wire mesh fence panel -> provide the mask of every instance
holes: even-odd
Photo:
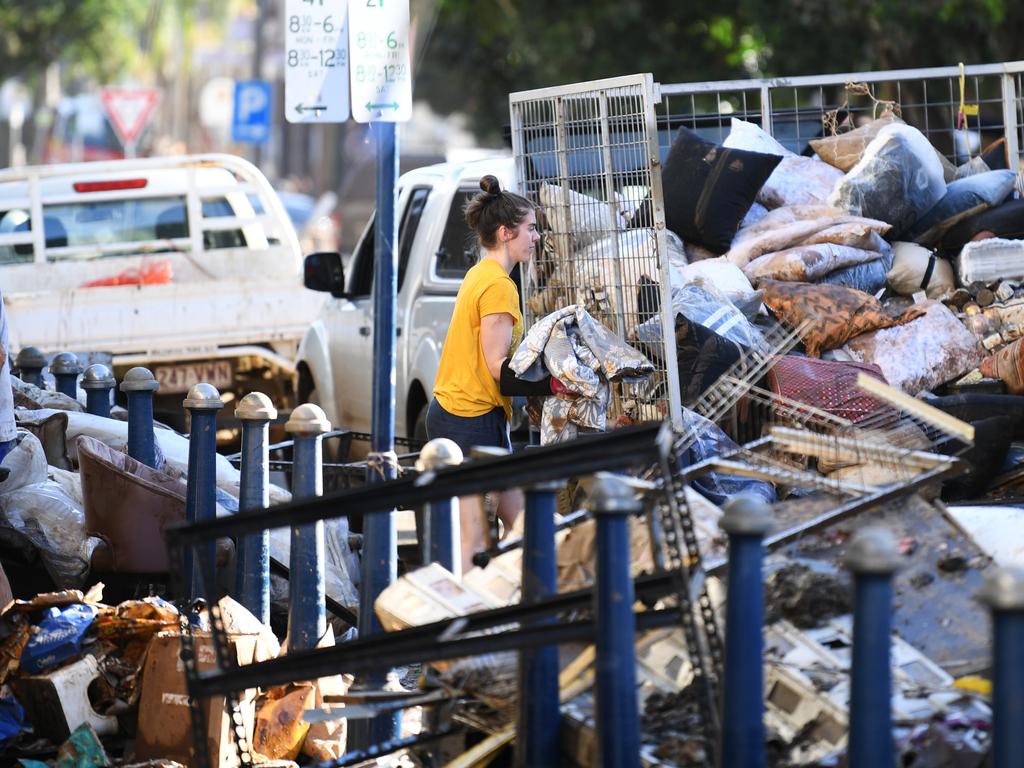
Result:
[[[514,153],[520,189],[541,208],[540,222],[544,233],[541,255],[532,262],[523,281],[527,323],[572,304],[583,308],[622,339],[635,342],[638,327],[651,320],[660,321],[660,328],[671,328],[669,273],[672,263],[685,264],[682,242],[665,230],[657,140],[654,123],[654,84],[649,74],[511,94],[510,101]],[[680,417],[674,346],[664,341],[672,336],[660,331],[644,348],[657,370],[653,378],[642,383],[618,382],[612,389],[608,418],[641,421]],[[640,209],[647,211],[638,227]]]
[[[662,99],[657,109],[659,142],[664,157],[678,128],[686,127],[719,144],[729,135],[733,117],[758,124],[792,152],[810,154],[809,141],[855,128],[890,112],[924,133],[942,156],[958,167],[989,148],[1000,155],[1010,169],[1017,171],[1024,139],[1023,61],[977,66],[858,73],[763,80],[746,80],[659,85]]]

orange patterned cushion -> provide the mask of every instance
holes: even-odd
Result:
[[[924,313],[924,307],[913,306],[898,314],[887,310],[872,295],[848,287],[828,284],[811,284],[764,280],[758,284],[765,291],[763,301],[780,321],[792,328],[797,328],[806,321],[811,321],[802,336],[808,356],[820,357],[821,352],[840,347],[850,339],[867,332],[908,322]]]

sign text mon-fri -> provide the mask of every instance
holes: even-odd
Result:
[[[409,28],[409,0],[286,0],[285,118],[291,122],[342,122],[348,119],[350,102],[352,118],[360,122],[397,122],[411,118],[412,100]]]

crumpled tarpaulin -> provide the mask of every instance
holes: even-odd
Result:
[[[650,376],[656,368],[648,359],[596,320],[583,307],[570,305],[549,314],[533,325],[509,363],[510,369],[520,377],[529,380],[540,380],[547,372],[562,381],[577,397],[562,395],[545,398],[541,422],[541,445],[574,439],[580,428],[597,431],[604,431],[610,395],[608,382]]]

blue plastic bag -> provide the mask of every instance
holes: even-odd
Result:
[[[98,610],[95,606],[78,603],[62,609],[50,608],[46,616],[37,626],[38,631],[31,635],[22,652],[20,664],[22,670],[28,674],[37,674],[79,654],[83,637],[89,629]]]
[[[697,438],[680,454],[680,463],[685,466],[693,465],[722,454],[736,450],[738,446],[724,431],[711,421],[684,407],[683,412],[684,431],[693,430]],[[772,505],[777,499],[774,486],[764,481],[725,475],[715,472],[710,472],[693,479],[690,483],[692,488],[713,503],[720,506],[737,494],[751,494]]]
[[[12,697],[2,697],[0,701],[0,744],[4,743],[9,739],[18,735],[24,728],[24,709],[18,700]]]

